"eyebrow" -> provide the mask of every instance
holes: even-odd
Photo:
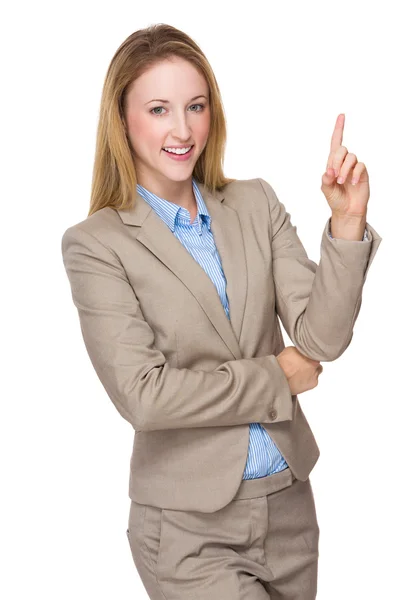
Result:
[[[164,103],[169,103],[169,100],[159,99],[153,99],[149,101],[145,104],[149,104],[151,102],[156,101]],[[194,97],[189,101],[191,101],[195,100],[199,98],[203,98],[207,99],[208,98],[204,95],[199,95]]]

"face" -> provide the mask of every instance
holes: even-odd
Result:
[[[138,183],[162,196],[173,190],[178,193],[188,185],[191,190],[191,179],[195,164],[206,145],[210,126],[209,87],[205,78],[194,66],[187,61],[177,57],[172,57],[152,67],[134,81],[127,95],[125,118],[127,133],[134,152],[134,159]],[[193,146],[191,152],[185,160],[176,160],[162,148],[180,145]]]

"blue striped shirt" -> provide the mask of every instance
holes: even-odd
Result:
[[[210,227],[211,219],[202,196],[194,178],[192,179],[193,188],[197,204],[197,215],[195,221],[190,225],[190,214],[188,210],[176,204],[163,199],[152,193],[137,183],[137,190],[140,195],[154,210],[158,216],[162,219],[192,256],[202,267],[215,285],[226,314],[229,320],[229,306],[226,291],[226,281],[219,256]],[[287,463],[275,444],[261,424],[257,423],[250,423],[248,454],[243,479],[251,479],[263,477],[276,473],[288,467]]]

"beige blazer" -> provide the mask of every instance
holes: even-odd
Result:
[[[198,185],[212,219],[212,231],[226,278],[231,320],[229,322],[213,282],[166,225],[139,194],[130,212],[105,207],[63,232],[62,253],[87,352],[101,382],[117,410],[135,429],[130,468],[129,497],[138,503],[173,509],[213,512],[230,503],[240,485],[247,460],[250,422],[261,423],[282,453],[297,479],[306,481],[319,456],[318,446],[296,396],[292,395],[285,375],[275,358],[284,348],[281,323],[295,346],[304,355],[322,362],[338,359],[351,342],[366,276],[382,238],[368,223],[369,241],[352,241],[328,238],[328,219],[323,231],[319,265],[309,259],[285,208],[268,182],[260,178],[234,181],[212,195],[202,184]]]

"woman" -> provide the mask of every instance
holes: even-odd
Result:
[[[104,388],[122,417],[132,424],[135,432],[129,486],[131,506],[127,533],[135,564],[150,599],[312,599],[316,597],[319,530],[309,475],[318,458],[319,449],[296,396],[316,386],[323,362],[337,359],[349,345],[361,302],[362,286],[381,239],[365,219],[369,193],[366,167],[341,145],[344,116],[339,115],[321,188],[333,212],[323,231],[319,266],[309,259],[283,204],[267,181],[226,179],[222,168],[226,131],[220,94],[214,74],[200,48],[185,33],[162,23],[131,34],[117,51],[106,74],[99,121],[89,217],[67,229],[62,238],[62,254],[87,351]],[[285,349],[278,316],[294,345]],[[336,183],[338,173],[346,182]]]

